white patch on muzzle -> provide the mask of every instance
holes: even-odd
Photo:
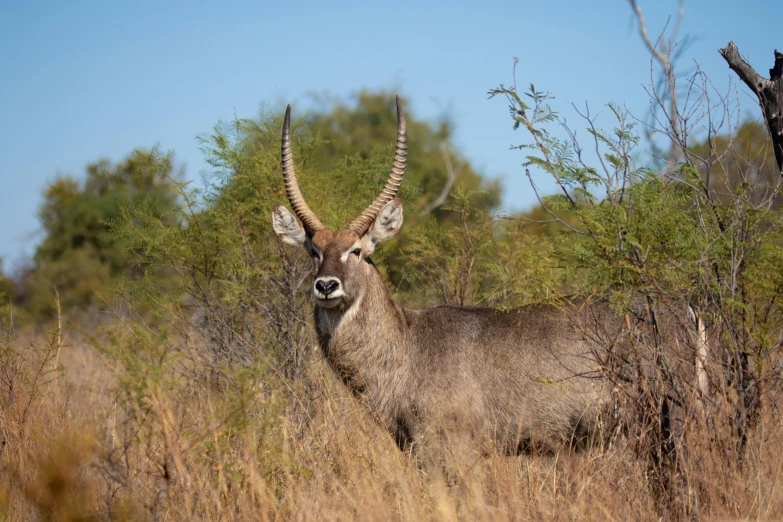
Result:
[[[315,280],[313,287],[313,295],[321,306],[327,308],[333,307],[340,303],[342,299],[345,295],[341,281],[335,277],[322,277]],[[327,284],[331,281],[337,281],[339,286],[335,291],[326,295],[319,291],[316,286],[318,282],[322,282],[323,284]]]

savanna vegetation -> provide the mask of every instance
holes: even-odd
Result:
[[[534,303],[564,303],[573,297],[606,298],[629,325],[621,339],[604,339],[599,325],[582,325],[585,333],[607,344],[599,369],[615,388],[602,443],[584,450],[515,456],[481,455],[451,463],[456,483],[420,467],[414,454],[400,452],[392,438],[328,370],[314,340],[310,314],[311,259],[303,252],[283,245],[271,230],[270,209],[286,200],[280,173],[280,112],[263,111],[255,118],[224,120],[199,138],[212,172],[201,185],[186,182],[169,155],[156,148],[134,151],[118,164],[102,161],[87,166],[83,181],[62,177],[48,185],[39,212],[45,235],[28,267],[0,280],[0,516],[5,520],[449,520],[603,520],[783,518],[780,391],[783,366],[783,274],[783,219],[778,202],[782,171],[762,118],[749,118],[729,93],[718,93],[701,71],[682,79],[662,62],[662,80],[650,87],[657,114],[639,119],[610,103],[600,121],[586,108],[577,130],[559,117],[550,93],[516,87],[519,74],[489,92],[495,110],[507,109],[518,135],[523,174],[553,177],[559,192],[540,196],[537,208],[514,216],[497,215],[502,187],[484,178],[454,146],[449,124],[423,121],[408,112],[409,164],[400,195],[407,209],[402,233],[373,256],[396,298],[408,305],[456,304],[511,308]],[[304,117],[293,124],[297,174],[309,204],[328,227],[342,227],[372,200],[386,181],[396,128],[393,94],[362,92],[351,101]]]

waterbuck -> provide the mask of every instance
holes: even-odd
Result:
[[[392,301],[383,279],[369,259],[379,244],[397,234],[403,222],[403,208],[396,195],[405,171],[407,148],[406,125],[398,97],[397,102],[398,129],[396,151],[392,169],[380,195],[342,231],[328,230],[306,204],[298,185],[292,157],[290,127],[290,105],[286,111],[282,133],[281,161],[286,194],[295,214],[278,204],[273,208],[272,226],[282,241],[304,248],[315,259],[313,293],[315,300],[314,321],[320,347],[331,368],[391,432],[402,449],[412,444],[414,450],[444,443],[443,437],[494,442],[496,450],[510,454],[533,448],[549,448],[583,438],[592,432],[608,387],[598,376],[594,346],[575,330],[572,318],[581,314],[583,321],[601,321],[606,312],[587,306],[573,310],[569,317],[556,307],[539,305],[506,312],[488,308],[445,306],[423,309],[404,308]]]

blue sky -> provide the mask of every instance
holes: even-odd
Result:
[[[434,120],[447,114],[456,126],[456,141],[463,153],[487,176],[503,178],[506,189],[504,207],[509,210],[525,208],[535,201],[520,168],[522,156],[508,147],[524,139],[513,132],[502,100],[487,100],[487,90],[501,83],[510,83],[513,57],[519,57],[518,80],[523,86],[531,82],[557,95],[555,106],[569,117],[571,101],[597,109],[611,100],[643,115],[648,103],[643,86],[649,82],[649,55],[641,41],[628,2],[621,0],[563,0],[510,2],[343,2],[2,2],[0,8],[0,252],[8,271],[32,253],[41,233],[36,213],[44,186],[59,174],[83,175],[85,164],[103,157],[118,161],[135,147],[161,146],[172,151],[191,179],[198,180],[205,166],[195,138],[223,118],[254,116],[263,101],[278,109],[291,102],[298,113],[313,105],[313,93],[345,99],[362,89],[396,89],[410,100],[409,111]],[[696,60],[718,86],[727,85],[731,74],[716,50],[732,39],[757,70],[765,75],[773,63],[773,48],[783,49],[779,24],[783,17],[781,0],[686,0],[682,34],[697,37],[683,61]],[[657,35],[677,8],[677,0],[640,0],[651,33]],[[758,113],[750,97],[742,96],[747,112]]]

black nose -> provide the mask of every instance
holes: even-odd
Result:
[[[316,281],[315,286],[316,290],[320,293],[326,297],[333,292],[339,288],[339,280],[332,279],[325,282],[321,280]]]

